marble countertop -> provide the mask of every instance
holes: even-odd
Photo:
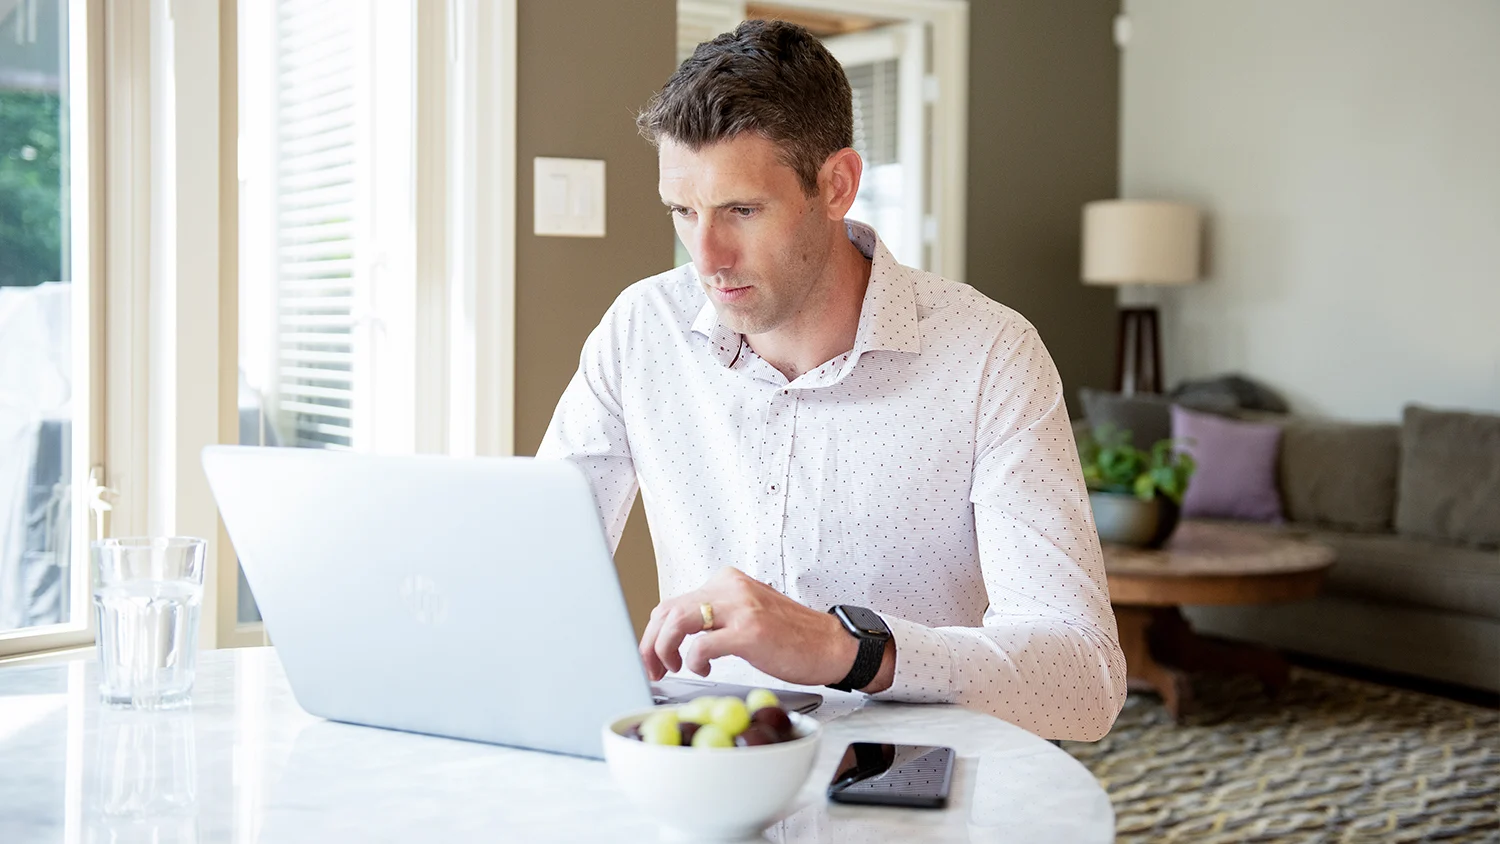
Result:
[[[100,707],[92,660],[0,669],[0,842],[153,842],[524,841],[655,841],[658,829],[616,789],[603,762],[333,723],[308,715],[294,701],[273,648],[203,652],[192,707],[175,712],[138,713]],[[1114,816],[1106,794],[1087,770],[1057,747],[1003,721],[952,706],[880,704],[834,693],[815,715],[826,727],[818,761],[789,815],[764,833],[775,842],[1085,842],[1113,840]],[[948,808],[934,811],[829,805],[822,792],[846,743],[857,740],[950,745],[959,755]]]

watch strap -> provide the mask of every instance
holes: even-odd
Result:
[[[878,674],[883,660],[886,646],[890,639],[889,633],[883,637],[861,635],[846,627],[846,631],[855,636],[858,642],[858,651],[852,667],[843,679],[837,683],[828,686],[839,691],[855,691],[869,685]]]

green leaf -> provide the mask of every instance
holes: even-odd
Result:
[[[1180,505],[1190,479],[1196,468],[1196,463],[1186,451],[1174,450],[1179,443],[1166,439],[1154,443],[1149,451],[1134,448],[1128,431],[1116,430],[1110,426],[1101,427],[1079,438],[1079,455],[1086,483],[1090,489],[1131,494],[1148,500],[1160,494]]]
[[[62,244],[63,200],[61,168],[64,147],[60,140],[61,103],[57,94],[30,91],[0,90],[0,286],[15,285],[28,286],[62,279],[63,267]]]

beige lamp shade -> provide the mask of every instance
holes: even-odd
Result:
[[[1199,278],[1201,214],[1196,207],[1176,202],[1131,200],[1106,200],[1087,203],[1083,216],[1083,279],[1086,283],[1103,285],[1146,284],[1186,284]]]

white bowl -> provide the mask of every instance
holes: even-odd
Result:
[[[769,825],[800,791],[816,758],[821,728],[816,720],[795,712],[789,713],[797,738],[786,742],[750,747],[720,748],[673,747],[649,744],[621,735],[662,706],[616,718],[603,727],[604,754],[612,775],[619,787],[663,827],[664,837],[677,840],[720,841],[753,838]]]

